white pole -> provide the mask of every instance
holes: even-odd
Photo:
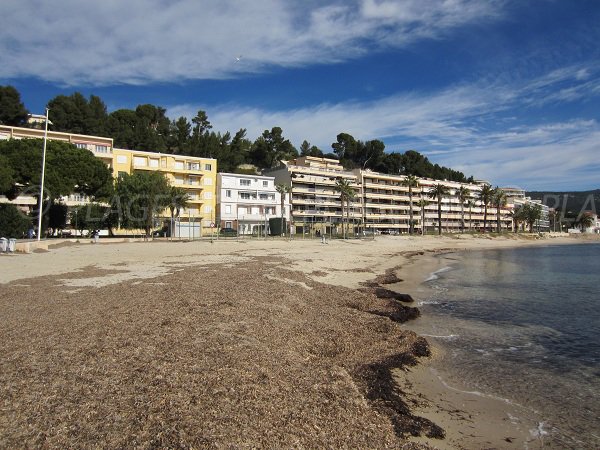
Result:
[[[43,144],[43,152],[42,169],[41,182],[39,202],[38,223],[38,230],[37,239],[39,242],[41,238],[42,222],[42,214],[44,191],[45,167],[46,153],[47,141],[48,123],[49,109],[46,107],[45,130]]]

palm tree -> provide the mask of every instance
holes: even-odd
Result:
[[[171,228],[170,232],[171,238],[173,234],[174,219],[179,217],[182,209],[186,208],[189,204],[191,197],[188,192],[184,189],[180,187],[174,186],[170,186],[169,193],[169,203],[168,207],[170,211],[171,217]]]
[[[410,216],[409,221],[409,233],[410,235],[414,234],[413,206],[413,200],[412,202],[413,194],[412,187],[419,187],[419,182],[417,177],[413,175],[407,175],[402,182],[402,186],[408,187],[409,199],[409,212]]]
[[[484,206],[484,232],[487,232],[487,213],[488,207],[491,203],[493,198],[494,189],[488,184],[483,184],[482,188],[478,194],[478,198]]]
[[[524,212],[522,206],[518,206],[509,213],[513,223],[513,230],[516,234],[517,233],[519,229],[519,224],[525,220],[525,217]]]
[[[415,204],[420,208],[421,212],[421,234],[424,235],[425,233],[425,208],[429,203],[428,201],[422,198]]]
[[[538,204],[531,204],[527,203],[521,207],[524,221],[529,225],[529,229],[530,233],[533,233],[533,228],[535,223],[542,218],[542,207]]]
[[[466,206],[468,207],[469,211],[469,229],[471,232],[472,228],[472,208],[476,205],[474,200],[470,199],[466,202]]]
[[[349,227],[349,218],[350,204],[351,200],[355,198],[356,194],[349,180],[344,178],[338,177],[335,185],[335,189],[340,192],[340,196],[342,211],[342,225],[343,235],[344,239],[347,238]],[[344,216],[344,208],[346,212],[346,228],[344,232],[343,216]]]
[[[460,202],[461,208],[461,232],[464,233],[465,225],[465,217],[464,219],[465,212],[464,210],[465,202],[467,202],[471,196],[470,190],[465,187],[466,186],[462,186],[457,190],[456,194]]]
[[[428,193],[428,196],[433,199],[437,198],[438,208],[438,234],[441,235],[442,229],[441,212],[441,208],[442,198],[448,195],[449,191],[448,187],[438,183],[432,187]]]
[[[276,187],[276,192],[280,193],[281,205],[281,235],[285,237],[285,230],[284,222],[285,210],[285,205],[286,195],[292,191],[291,186],[283,184],[277,184]]]
[[[584,230],[593,226],[595,222],[594,217],[589,213],[582,213],[577,221],[580,227],[582,232],[586,231]]]
[[[497,233],[501,233],[501,208],[507,205],[507,195],[502,189],[497,186],[493,191],[493,203],[496,208],[497,220]]]

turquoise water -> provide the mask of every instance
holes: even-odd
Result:
[[[442,268],[429,276],[427,295],[420,307],[427,319],[418,331],[446,349],[446,362],[458,379],[465,380],[469,388],[501,397],[528,408],[542,420],[532,433],[542,434],[547,448],[600,448],[600,244],[588,244],[474,252],[442,256]]]

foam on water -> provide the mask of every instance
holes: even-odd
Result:
[[[433,281],[439,279],[439,275],[452,269],[451,267],[447,266],[436,271],[431,273],[424,281],[424,282],[428,282]]]
[[[465,380],[465,392],[520,403],[530,411],[544,411],[534,435],[552,448],[600,448],[600,439],[596,430],[600,430],[600,341],[600,297],[596,296],[598,275],[600,271],[600,244],[471,252],[455,265],[435,271],[427,279],[428,296],[418,305],[423,307],[423,318],[411,328],[420,334],[433,339],[444,348],[448,356],[444,361],[453,378]]]

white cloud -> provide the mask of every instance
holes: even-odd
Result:
[[[456,27],[494,17],[502,4],[496,2],[481,2],[477,0],[421,0],[397,1],[355,0],[341,3],[280,1],[276,0],[230,0],[212,1],[182,0],[175,2],[160,0],[97,1],[65,0],[42,2],[30,0],[6,0],[3,4],[3,23],[0,29],[0,52],[3,62],[0,66],[0,78],[31,76],[68,85],[135,83],[230,77],[239,72],[258,72],[271,65],[292,66],[339,61],[355,57],[376,46],[401,46],[416,39],[437,37]],[[241,61],[236,62],[236,55],[245,55]]]
[[[249,139],[255,139],[264,130],[276,126],[282,127],[285,136],[297,146],[305,139],[328,152],[338,133],[347,132],[361,140],[378,138],[386,142],[388,150],[401,151],[413,148],[431,157],[434,161],[501,185],[517,185],[528,188],[582,187],[587,188],[597,187],[600,164],[595,162],[600,151],[600,123],[589,119],[571,119],[560,121],[525,122],[528,117],[527,111],[521,111],[520,118],[512,115],[521,108],[523,99],[531,101],[552,91],[554,85],[548,79],[553,78],[556,84],[562,84],[564,77],[546,75],[521,85],[475,84],[452,87],[438,92],[402,94],[373,102],[348,102],[337,104],[323,104],[301,109],[282,111],[270,111],[235,105],[181,105],[168,108],[169,117],[187,116],[191,117],[200,109],[206,110],[215,130],[236,132],[239,128],[246,128]],[[590,82],[582,79],[580,84],[572,85],[577,89]]]

